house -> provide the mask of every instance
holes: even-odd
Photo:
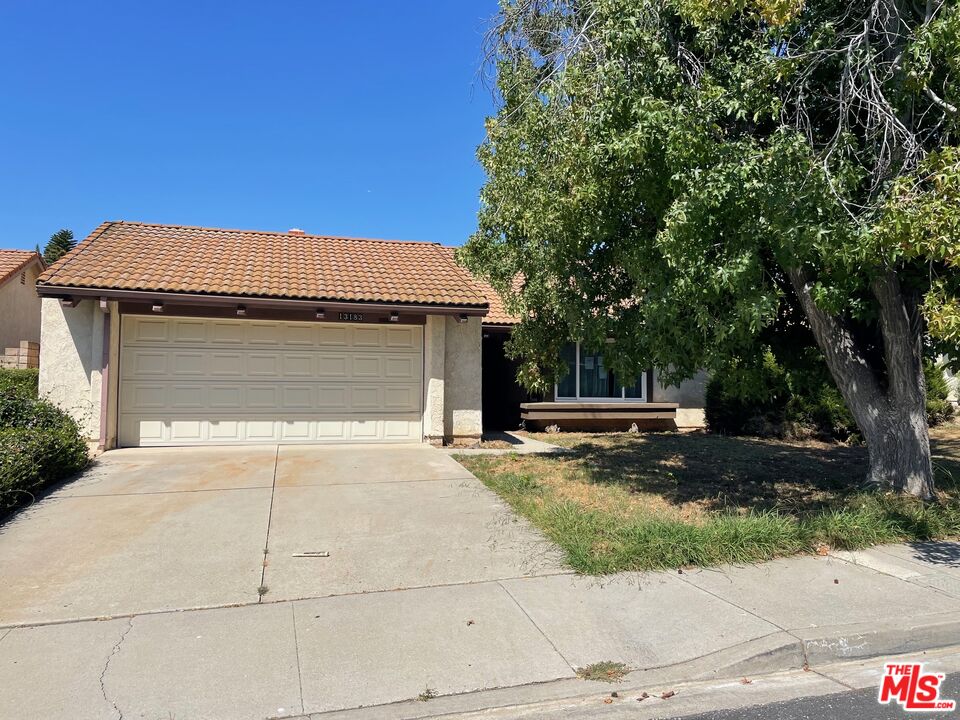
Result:
[[[483,384],[493,382],[484,370],[491,338],[503,336],[513,323],[493,294],[456,263],[452,251],[438,244],[307,235],[301,230],[278,233],[107,221],[42,275],[36,288],[42,299],[40,391],[72,414],[103,447],[241,443],[432,442],[478,438],[484,429],[485,399]],[[513,391],[515,379],[503,375],[501,397]]]
[[[41,304],[35,288],[38,277],[45,267],[42,257],[36,251],[10,250],[0,250],[0,352],[3,356],[0,360],[0,366],[21,367],[37,367],[37,344],[40,340]]]
[[[474,279],[489,302],[489,311],[482,321],[482,404],[484,428],[492,430],[514,430],[522,424],[533,431],[554,425],[564,429],[597,430],[624,430],[634,423],[645,429],[701,428],[705,426],[704,405],[707,374],[701,373],[677,387],[662,385],[655,370],[649,370],[627,387],[618,382],[613,372],[605,368],[602,353],[588,351],[577,342],[570,342],[564,347],[563,356],[569,370],[547,398],[530,396],[517,382],[518,363],[507,357],[505,347],[513,327],[521,320],[507,312],[498,293],[486,281]]]

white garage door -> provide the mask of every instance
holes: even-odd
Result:
[[[119,444],[125,446],[254,443],[397,442],[421,440],[422,327],[416,326],[282,322],[151,317],[127,315],[122,318],[119,405]]]

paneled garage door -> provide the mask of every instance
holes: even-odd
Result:
[[[422,327],[416,326],[283,322],[155,317],[127,315],[122,318],[119,396],[119,444],[129,446],[253,443],[400,442],[421,440]]]

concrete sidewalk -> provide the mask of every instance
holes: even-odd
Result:
[[[0,718],[265,718],[330,713],[361,717],[410,718],[522,704],[598,692],[604,686],[576,679],[576,668],[603,661],[622,661],[634,669],[624,685],[642,680],[672,682],[762,673],[960,644],[960,547],[953,542],[877,548],[866,552],[825,557],[801,557],[742,568],[642,574],[628,573],[606,578],[548,575],[242,605],[0,629]]]

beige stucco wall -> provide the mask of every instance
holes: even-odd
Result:
[[[38,260],[25,269],[25,284],[20,283],[21,272],[17,272],[0,287],[0,354],[7,347],[16,347],[23,340],[39,343],[41,332],[41,301],[36,292],[35,284],[40,272],[40,265]]]
[[[678,427],[705,427],[704,407],[706,386],[709,376],[705,371],[701,371],[691,379],[681,382],[679,386],[666,386],[661,383],[656,371],[653,371],[653,396],[650,400],[656,402],[675,402],[679,404],[676,421]]]
[[[55,403],[73,416],[90,439],[99,440],[100,423],[102,346],[103,341],[104,315],[95,299],[86,299],[73,308],[65,307],[57,299],[43,298],[41,308],[41,341],[39,383],[40,394]],[[118,339],[117,333],[111,326],[111,335],[115,343]],[[116,356],[116,349],[111,347],[112,355]]]
[[[478,437],[482,436],[482,330],[480,317],[471,317],[464,323],[459,323],[455,317],[447,317],[445,326],[444,393],[444,435],[453,438]]]
[[[445,318],[441,316],[428,316],[424,330],[424,379],[423,386],[424,398],[423,433],[426,441],[436,444],[442,443],[444,435],[444,396],[445,326]]]

